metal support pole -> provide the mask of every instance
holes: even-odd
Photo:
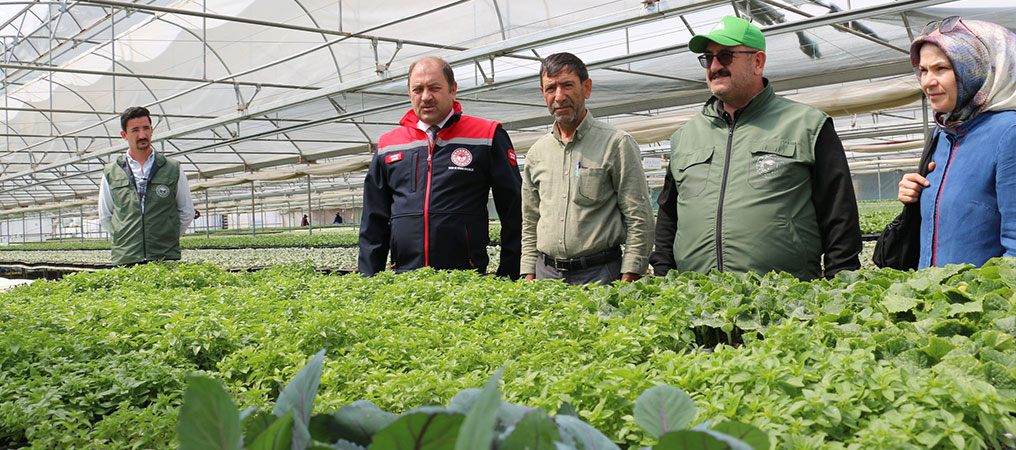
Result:
[[[85,224],[83,218],[83,206],[80,206],[79,213],[79,217],[80,235],[81,233],[80,239],[83,243],[85,236]]]
[[[62,210],[58,209],[57,231],[56,235],[58,240],[62,240]]]
[[[878,187],[878,196],[879,200],[882,200],[882,194],[881,175],[881,171],[880,164],[876,163],[876,171]]]
[[[23,212],[22,217],[22,244],[27,243],[27,225],[26,218],[27,214]]]
[[[256,217],[255,191],[255,185],[254,181],[251,181],[251,207],[252,205],[251,214],[251,220],[252,236],[256,236],[256,225],[255,221]]]
[[[39,215],[39,221],[38,219],[39,227],[39,242],[42,243],[43,241],[43,222],[42,213],[40,210]]]
[[[307,196],[308,228],[309,234],[312,234],[313,229],[312,218],[312,210],[311,212],[312,204],[311,181],[310,175],[307,175]]]
[[[208,195],[208,191],[206,188],[204,192],[205,196],[206,216],[205,218],[206,224],[206,239],[210,238],[210,209]]]

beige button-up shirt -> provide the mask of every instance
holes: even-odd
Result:
[[[539,139],[528,151],[522,176],[522,204],[523,212],[521,274],[534,274],[538,255],[542,252],[554,258],[574,258],[597,253],[624,244],[621,272],[642,274],[647,271],[653,236],[653,213],[638,145],[630,135],[596,119],[588,111],[568,144],[562,143],[558,128]]]

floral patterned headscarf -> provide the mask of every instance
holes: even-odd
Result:
[[[1004,27],[989,22],[949,18],[937,23],[929,25],[921,35],[915,39],[910,48],[911,62],[919,77],[920,48],[926,43],[934,44],[943,50],[952,65],[957,84],[957,103],[954,111],[935,114],[936,121],[942,126],[948,128],[954,127],[986,111],[1016,110],[1016,35]]]

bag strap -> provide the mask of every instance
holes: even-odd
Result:
[[[931,140],[927,144],[922,152],[922,153],[918,168],[918,173],[923,177],[927,176],[928,172],[928,167],[931,161],[931,158],[938,143],[941,132],[941,130],[936,130]]]

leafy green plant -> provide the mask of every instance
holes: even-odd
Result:
[[[505,367],[501,404],[521,404],[579,418],[623,448],[636,449],[659,442],[633,415],[639,393],[658,385],[678,386],[690,393],[697,411],[691,425],[721,424],[727,416],[766,430],[776,448],[1003,448],[1006,433],[1015,432],[1016,318],[1016,260],[1002,257],[979,268],[959,266],[911,272],[887,270],[840,273],[835,279],[802,282],[784,274],[676,274],[603,288],[570,286],[557,282],[516,282],[465,272],[420,271],[371,277],[321,275],[309,264],[280,266],[257,272],[230,273],[207,264],[152,264],[69,276],[58,282],[39,282],[0,294],[0,444],[52,448],[170,448],[188,374],[201,372],[222,382],[240,408],[270,404],[311,354],[325,347],[331,356],[322,367],[315,409],[350,414],[410,411],[425,405],[449,405],[463,389],[484,384],[489,367]],[[263,424],[269,409],[241,421],[242,428]],[[549,429],[537,428],[535,437],[550,435]]]
[[[575,416],[565,413],[552,418],[547,412],[500,401],[498,383],[504,369],[495,372],[482,390],[467,389],[455,396],[448,407],[426,406],[398,415],[384,412],[368,401],[355,402],[334,413],[311,415],[324,359],[323,349],[293,378],[280,395],[271,415],[262,414],[255,407],[241,413],[220,384],[204,376],[190,376],[180,411],[177,432],[181,450],[230,450],[251,449],[302,450],[309,448],[368,449],[447,449],[462,450],[485,449],[620,449],[610,439]],[[642,394],[636,402],[635,420],[660,442],[646,450],[724,450],[769,450],[769,437],[754,426],[730,421],[711,427],[707,423],[687,430],[695,415],[695,404],[683,390],[669,386],[655,386]]]

